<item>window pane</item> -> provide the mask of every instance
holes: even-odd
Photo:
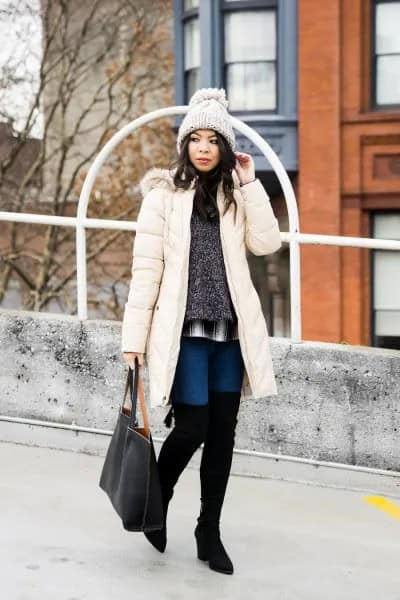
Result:
[[[375,335],[392,337],[400,335],[400,279],[398,275],[400,271],[400,253],[393,251],[374,250],[373,271],[373,286],[374,290],[373,303],[373,308],[375,312]],[[392,213],[390,214],[378,214],[374,216],[374,237],[382,239],[400,239],[400,213]]]
[[[376,79],[377,91],[376,95],[378,104],[400,104],[400,54],[398,55],[378,56],[376,70],[377,68]]]
[[[400,213],[395,215],[395,214],[377,215],[374,216],[374,238],[400,240]]]
[[[199,0],[185,0],[184,3],[184,10],[186,11],[194,8],[198,8],[199,6]]]
[[[186,72],[185,75],[185,94],[186,102],[188,103],[191,97],[196,90],[200,88],[200,69],[196,68]]]
[[[400,335],[400,311],[381,311],[377,310],[375,314],[375,334],[379,336],[387,336],[392,337]]]
[[[379,54],[393,53],[400,52],[400,2],[390,2],[386,3],[379,3],[376,7],[376,53]]]
[[[225,62],[242,62],[256,60],[273,60],[276,58],[275,11],[236,11],[225,15]]]
[[[199,20],[198,18],[192,19],[185,24],[184,29],[184,62],[185,70],[195,68],[200,66],[200,39]]]
[[[379,310],[386,309],[395,309],[400,310],[400,279],[398,275],[400,271],[400,259],[399,252],[393,251],[385,251],[375,250],[374,269],[374,308]]]
[[[226,86],[230,110],[272,110],[276,108],[276,86],[275,63],[240,63],[226,66]]]

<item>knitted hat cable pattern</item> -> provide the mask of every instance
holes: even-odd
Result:
[[[228,101],[226,97],[226,91],[222,88],[203,88],[196,91],[192,96],[189,103],[189,109],[180,126],[178,132],[176,146],[179,154],[181,149],[182,141],[189,133],[198,129],[212,129],[224,136],[233,150],[235,147],[235,136],[228,111]]]

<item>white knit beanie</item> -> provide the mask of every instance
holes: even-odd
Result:
[[[203,88],[196,91],[191,98],[189,104],[189,109],[182,122],[179,128],[177,138],[177,149],[180,154],[182,141],[187,134],[198,129],[212,129],[224,136],[233,150],[235,147],[235,136],[227,108],[229,107],[224,88]]]

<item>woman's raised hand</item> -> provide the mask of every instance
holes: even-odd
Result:
[[[138,359],[139,366],[143,366],[143,357],[144,357],[143,353],[129,352],[125,352],[124,351],[123,356],[125,363],[133,369],[135,368],[135,358],[137,355]]]
[[[254,181],[255,177],[255,168],[254,161],[251,155],[245,153],[239,152],[235,152],[236,160],[236,164],[235,169],[239,178],[241,186],[253,181]]]

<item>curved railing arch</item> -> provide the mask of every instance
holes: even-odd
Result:
[[[87,284],[86,239],[87,211],[90,195],[99,170],[112,151],[121,141],[138,128],[160,118],[177,115],[184,114],[188,111],[189,106],[173,106],[152,111],[130,122],[115,134],[105,145],[97,156],[89,169],[82,188],[79,200],[76,223],[77,294],[78,315],[79,319],[87,319]],[[231,121],[234,128],[249,139],[262,153],[271,165],[281,185],[287,207],[289,223],[289,234],[283,234],[282,239],[289,242],[290,251],[291,334],[292,341],[301,341],[300,278],[300,257],[299,242],[297,238],[299,231],[299,222],[297,204],[293,188],[285,168],[276,154],[268,143],[254,130],[236,117],[230,116]]]
[[[91,166],[85,179],[81,193],[76,217],[4,211],[0,211],[0,221],[49,225],[75,228],[77,249],[76,255],[77,275],[77,293],[78,317],[83,320],[87,318],[86,250],[85,229],[90,228],[136,231],[136,222],[119,220],[87,218],[87,210],[90,193],[100,167],[116,145],[130,133],[141,126],[153,120],[168,116],[187,113],[188,106],[176,106],[161,109],[148,113],[128,124],[115,134],[102,149]],[[231,116],[233,126],[257,146],[270,163],[281,184],[287,207],[289,219],[289,232],[281,232],[281,240],[290,244],[290,267],[291,329],[290,342],[295,343],[301,342],[300,266],[300,244],[322,245],[400,251],[400,241],[396,240],[310,233],[300,233],[296,198],[288,176],[278,157],[266,141],[255,131],[238,119]]]

